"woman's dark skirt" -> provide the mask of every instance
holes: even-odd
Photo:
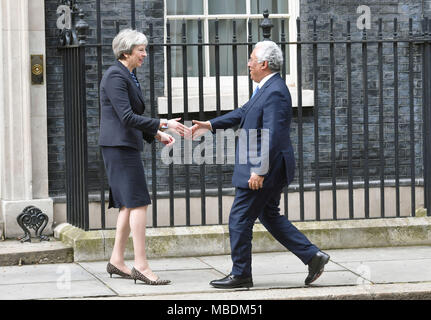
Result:
[[[127,147],[105,147],[101,147],[110,189],[109,196],[109,204],[108,208],[122,208],[123,206],[127,208],[134,208],[151,204],[151,201],[146,182],[144,168],[141,159],[139,150]]]

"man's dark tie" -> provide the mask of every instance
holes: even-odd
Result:
[[[134,73],[132,72],[130,72],[131,75],[134,81],[138,88],[140,87],[140,84],[137,79]]]

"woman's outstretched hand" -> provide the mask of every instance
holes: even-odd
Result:
[[[174,118],[176,119],[172,119],[168,120],[168,129],[171,129],[178,133],[181,136],[187,136],[185,137],[191,136],[191,129],[188,127],[179,122],[182,119],[180,118]]]
[[[157,140],[161,142],[167,146],[170,146],[174,144],[175,143],[175,139],[169,134],[161,131],[159,130],[157,133],[157,135],[155,137]]]

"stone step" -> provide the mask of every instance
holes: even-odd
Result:
[[[322,250],[373,247],[406,246],[431,246],[431,217],[413,217],[319,221],[292,222],[301,232]],[[148,258],[162,258],[230,254],[229,235],[229,229],[227,225],[210,225],[206,226],[168,227],[147,228],[146,235],[147,246],[146,251]],[[54,237],[73,247],[74,262],[90,261],[109,261],[115,241],[115,230],[95,230],[85,231],[66,223],[57,225],[54,231]],[[253,228],[253,252],[271,252],[284,251],[285,249],[266,229],[262,224],[256,223]],[[134,254],[132,238],[129,238],[125,251],[125,259],[133,259]]]
[[[50,241],[44,241],[40,242],[37,238],[32,238],[32,243],[26,242],[22,243],[17,240],[10,240],[0,241],[0,266],[28,265],[33,264],[69,263],[74,261],[73,256],[73,250],[72,246],[67,245],[55,239],[50,237]]]

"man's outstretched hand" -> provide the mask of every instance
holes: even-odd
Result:
[[[192,134],[192,139],[194,140],[203,135],[208,131],[213,129],[212,128],[210,121],[204,121],[192,120],[193,125],[194,124],[191,128]]]

